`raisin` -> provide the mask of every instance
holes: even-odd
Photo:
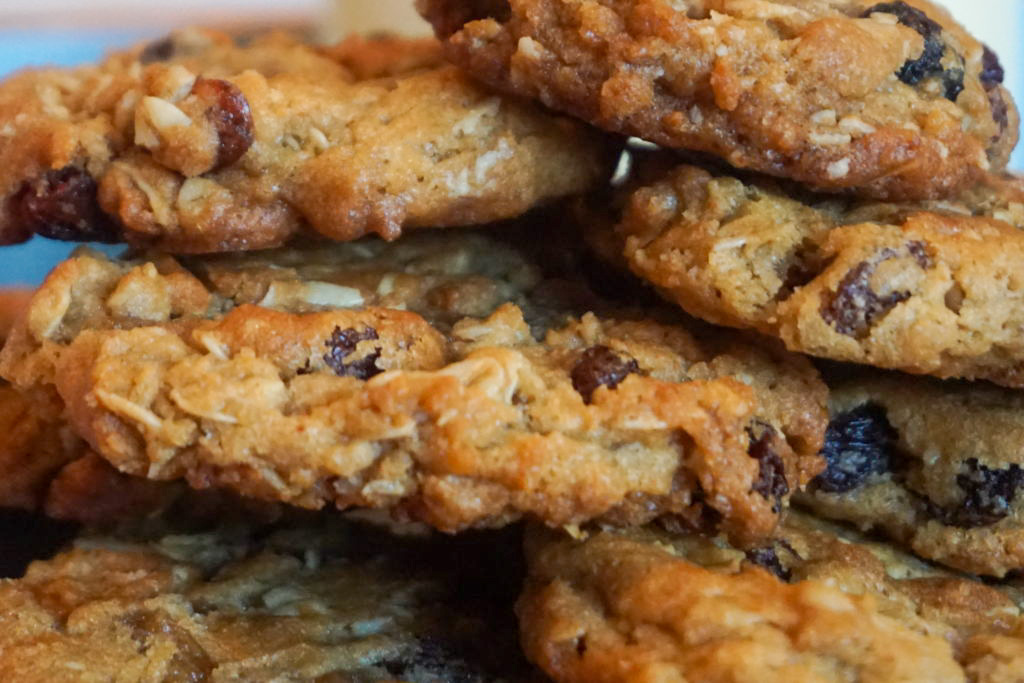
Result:
[[[862,486],[871,476],[883,474],[892,470],[893,462],[898,436],[896,431],[889,422],[883,408],[877,404],[868,403],[835,416],[828,425],[822,454],[826,462],[826,469],[812,481],[812,488],[829,493],[844,493]]]
[[[788,482],[785,475],[785,467],[783,461],[773,447],[773,442],[777,432],[770,425],[762,424],[757,424],[754,428],[748,429],[750,444],[748,448],[748,454],[759,462],[758,476],[750,489],[768,500],[774,500],[772,510],[776,513],[780,511],[782,498],[789,493]]]
[[[804,286],[813,280],[815,273],[801,262],[794,262],[786,271],[782,288],[784,292],[790,293],[799,288]]]
[[[886,313],[899,303],[909,298],[909,292],[895,292],[883,297],[878,296],[870,287],[870,279],[873,274],[877,264],[870,262],[863,262],[849,272],[841,282],[835,296],[822,310],[822,317],[840,333],[849,336],[859,338],[865,336],[872,325]]]
[[[987,93],[990,104],[992,118],[1000,126],[1000,133],[995,137],[997,138],[1005,132],[1009,125],[1008,107],[1000,88],[991,88]]]
[[[992,118],[999,126],[999,134],[993,137],[993,141],[997,141],[1000,136],[1005,132],[1009,125],[1008,107],[1001,90],[998,86],[1004,82],[1005,73],[997,54],[985,44],[983,55],[980,80],[986,91],[990,105]]]
[[[941,75],[941,81],[945,98],[951,101],[955,102],[959,95],[964,90],[964,68],[952,67],[943,71]]]
[[[509,21],[511,14],[511,6],[509,0],[473,0],[463,5],[467,6],[468,17],[466,21],[489,19],[493,19],[501,23]]]
[[[874,13],[883,13],[895,15],[898,19],[899,23],[917,32],[924,40],[924,47],[921,55],[917,59],[907,60],[897,73],[898,79],[909,85],[917,85],[927,78],[941,75],[945,98],[954,101],[963,89],[964,72],[962,68],[943,69],[942,60],[946,47],[941,38],[943,27],[933,20],[924,12],[900,0],[894,2],[876,4],[864,12],[862,16],[868,16]]]
[[[175,43],[171,37],[167,37],[150,43],[144,48],[139,57],[139,61],[143,64],[166,61],[172,58],[176,51],[176,47]]]
[[[901,256],[898,252],[892,249],[883,249],[874,260],[863,262],[854,268],[844,277],[832,299],[822,305],[821,314],[824,320],[833,326],[838,333],[857,338],[866,336],[871,326],[898,304],[910,298],[910,291],[895,291],[881,297],[870,288],[871,279],[878,265],[883,262]],[[923,244],[919,242],[909,242],[906,250],[922,269],[930,268],[933,264]]]
[[[453,2],[435,3],[429,3],[425,16],[434,27],[440,36],[447,37],[459,30],[469,22],[486,19],[494,19],[501,23],[509,21],[511,14],[511,6],[509,0],[462,0]],[[436,9],[429,5],[438,5]]]
[[[34,233],[56,240],[73,241],[118,242],[119,232],[109,217],[102,212],[97,201],[97,184],[87,172],[74,166],[68,166],[57,170],[51,170],[34,180],[26,181],[12,197],[10,207],[12,218],[19,232]]]
[[[330,349],[323,357],[324,361],[338,376],[349,377],[365,380],[383,372],[376,364],[381,355],[381,348],[377,347],[374,351],[361,359],[348,364],[344,360],[355,351],[360,341],[379,340],[379,336],[374,328],[368,327],[360,332],[351,327],[345,330],[335,327],[331,338],[324,343]]]
[[[254,135],[254,125],[251,111],[248,101],[239,89],[232,83],[219,79],[209,79],[200,77],[196,81],[190,93],[203,101],[206,107],[205,114],[214,127],[218,140],[217,158],[213,170],[219,169],[234,163],[244,155],[253,143]]]
[[[908,251],[922,269],[930,269],[934,265],[924,243],[919,241],[910,241],[906,246]]]
[[[694,532],[707,536],[713,536],[719,533],[725,516],[710,505],[707,495],[699,483],[694,482],[689,506],[675,514],[664,515],[658,518],[657,523],[667,531],[675,535]]]
[[[963,502],[958,506],[951,508],[943,508],[932,503],[927,504],[929,513],[947,525],[965,528],[975,528],[994,524],[1008,516],[1017,492],[1024,484],[1024,469],[1017,465],[1012,465],[1005,469],[992,469],[980,464],[976,457],[966,461],[966,472],[957,475],[957,486],[966,493]]]
[[[986,45],[984,47],[980,79],[983,85],[987,89],[991,89],[998,85],[1003,83],[1005,78],[1005,73],[997,54]]]
[[[799,289],[813,281],[821,272],[820,266],[814,263],[809,252],[798,256],[786,269],[784,273],[779,273],[783,283],[776,296],[780,300],[787,298]]]
[[[748,561],[768,571],[780,579],[788,582],[791,577],[791,572],[783,566],[774,547],[764,547],[749,549],[745,554]]]
[[[571,378],[574,389],[582,396],[585,403],[589,405],[592,401],[593,394],[601,385],[613,390],[630,374],[639,372],[639,365],[635,359],[629,358],[625,359],[613,350],[603,345],[599,345],[586,349],[571,371]]]

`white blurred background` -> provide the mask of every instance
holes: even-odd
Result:
[[[312,26],[325,40],[333,40],[346,33],[384,30],[407,34],[427,33],[428,28],[414,13],[411,0],[175,0],[169,3],[162,0],[0,0],[0,75],[28,64],[75,64],[95,59],[108,49],[161,35],[170,28],[201,23],[229,28]],[[945,0],[945,4],[967,28],[997,52],[1006,71],[1008,86],[1022,103],[1024,98],[1024,0]],[[35,283],[74,246],[37,239],[28,244],[0,250],[0,284]],[[1014,156],[1011,167],[1024,171],[1024,144]]]

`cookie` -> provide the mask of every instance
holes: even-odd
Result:
[[[42,515],[54,520],[83,524],[95,529],[124,529],[153,526],[161,515],[172,515],[181,529],[187,519],[196,524],[238,518],[274,518],[280,506],[243,500],[238,496],[221,490],[195,491],[182,482],[155,481],[122,473],[90,450],[58,415],[48,415],[44,407],[10,386],[0,386],[0,508]]]
[[[50,481],[66,464],[81,456],[82,446],[80,441],[57,416],[45,414],[33,401],[11,386],[0,383],[0,507],[38,510],[43,506]]]
[[[80,455],[80,442],[59,419],[59,406],[38,404],[0,379],[0,508],[39,509],[52,476],[66,464]],[[5,341],[11,329],[27,310],[34,290],[24,289],[0,290],[0,346]]]
[[[186,494],[185,487],[133,477],[120,473],[104,460],[91,453],[61,417],[61,406],[38,396],[33,398],[4,382],[0,382],[0,508],[45,514],[51,518],[95,525],[117,524],[127,518],[140,518],[160,511],[174,499]],[[34,291],[26,289],[0,291],[0,342],[4,341],[10,330],[28,307]]]
[[[254,526],[197,534],[175,534],[149,541],[88,535],[51,560],[33,563],[23,579],[0,582],[0,678],[21,681],[198,680],[341,680],[359,682],[398,680],[421,683],[445,681],[526,683],[536,678],[517,651],[510,599],[505,598],[502,583],[513,580],[515,565],[503,567],[485,557],[474,563],[493,572],[486,577],[454,562],[420,541],[383,536],[377,541],[349,525],[313,521],[283,528]],[[508,556],[495,539],[440,547],[474,557],[488,551],[495,559]]]
[[[398,76],[419,70],[437,67],[445,63],[440,43],[432,38],[409,38],[391,34],[376,34],[367,36],[359,35],[351,35],[335,45],[324,48],[323,52],[343,67],[357,80],[365,80]]]
[[[618,230],[631,269],[693,315],[718,324],[755,330],[782,339],[788,348],[815,356],[946,378],[986,379],[1012,387],[1024,386],[1024,344],[1016,331],[1024,322],[1024,301],[1018,281],[1024,258],[1024,182],[1019,178],[991,175],[957,200],[899,204],[839,199],[805,193],[757,178],[744,180],[687,164],[672,168],[628,198]]]
[[[525,515],[553,525],[579,524],[595,518],[629,525],[665,515],[725,529],[740,543],[768,535],[791,492],[818,474],[826,414],[826,388],[807,361],[768,346],[759,349],[722,334],[699,338],[681,324],[566,310],[555,316],[539,276],[517,250],[477,233],[438,233],[407,237],[391,246],[375,239],[342,245],[200,259],[113,261],[86,249],[56,268],[43,284],[0,357],[0,372],[22,390],[59,393],[75,431],[122,472],[158,479],[187,479],[194,487],[220,486],[249,496],[314,508],[327,504],[387,509],[446,531],[504,524]]]
[[[1015,392],[981,383],[949,382],[859,371],[833,383],[830,404],[832,416],[823,453],[829,465],[802,495],[801,502],[822,516],[850,522],[866,530],[878,530],[910,548],[918,555],[968,572],[999,576],[1024,569],[1024,495],[1017,494],[1024,485],[1024,456],[1019,445],[1024,437],[1024,398]]]
[[[986,171],[1003,169],[1018,138],[1019,118],[1009,92],[1002,86],[1003,72],[996,54],[967,34],[945,10],[925,0],[876,3],[869,0],[730,2],[675,2],[671,0],[494,0],[467,3],[456,0],[418,0],[419,8],[445,43],[447,56],[486,84],[531,98],[611,131],[634,136],[665,146],[714,154],[736,167],[788,178],[827,191],[847,191],[882,199],[922,199],[949,196]]]
[[[395,41],[376,50],[342,45],[338,62],[322,51],[276,34],[239,48],[221,33],[190,31],[131,51],[116,53],[94,67],[20,72],[0,85],[0,205],[0,243],[16,243],[36,234],[64,240],[125,241],[170,252],[200,253],[258,249],[279,245],[297,233],[313,233],[344,242],[373,232],[394,240],[404,229],[478,224],[516,216],[541,203],[580,192],[607,176],[616,152],[609,139],[581,124],[550,115],[532,104],[497,96],[474,85],[454,67],[439,64],[417,40],[404,49]],[[343,63],[364,75],[391,75],[380,79],[356,80]]]
[[[11,288],[9,289],[0,289],[0,346],[5,341],[15,320],[21,316],[31,298],[33,290],[26,288]]]
[[[547,530],[535,530],[527,542],[529,578],[517,608],[526,655],[557,682],[724,681],[970,681],[989,682],[1015,680],[1024,664],[1024,628],[1014,594],[936,569],[898,551],[796,513],[789,515],[774,543],[745,553],[702,535],[676,536],[653,530],[602,531],[580,542]]]

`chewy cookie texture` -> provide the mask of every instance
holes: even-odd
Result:
[[[484,83],[532,98],[610,131],[636,136],[660,145],[715,154],[733,166],[796,180],[810,187],[886,199],[942,198],[962,189],[986,172],[1003,169],[1018,138],[1018,117],[996,55],[964,31],[941,6],[922,0],[877,3],[863,0],[678,1],[663,0],[417,0],[420,9],[445,44],[446,55]]]
[[[546,309],[541,278],[516,250],[479,234],[408,236],[393,246],[376,239],[326,248],[204,258],[112,261],[84,250],[57,268],[42,286],[0,357],[1,372],[22,390],[60,395],[73,427],[97,453],[125,472],[157,479],[186,478],[194,487],[221,486],[251,496],[312,507],[330,503],[390,509],[450,531],[483,525],[502,525],[525,514],[554,525],[581,523],[599,517],[614,523],[638,523],[663,515],[727,530],[741,544],[769,535],[790,493],[821,471],[819,452],[825,424],[825,387],[807,361],[770,348],[759,350],[717,332],[701,338],[680,325]]]
[[[799,497],[802,503],[819,515],[849,522],[868,530],[878,530],[905,544],[920,556],[972,573],[1000,576],[1019,573],[1024,567],[1024,455],[1020,446],[1024,433],[1024,398],[1019,393],[980,383],[949,382],[846,370],[849,377],[833,381],[830,394],[831,420],[823,452],[828,466]]]
[[[8,524],[0,534],[24,544],[27,550],[47,541],[45,528],[40,539],[20,534],[18,527],[40,522],[13,510],[29,513],[44,513],[48,518],[98,527],[123,526],[157,516],[175,506],[178,515],[187,508],[194,517],[197,513],[215,517],[234,507],[256,514],[256,508],[223,493],[192,491],[182,484],[149,481],[120,473],[106,461],[92,453],[61,416],[59,403],[26,394],[5,382],[0,387],[0,507],[10,519],[0,518],[0,523]],[[27,309],[34,292],[28,289],[0,291],[0,336],[3,340]],[[264,512],[269,512],[273,506],[263,505]],[[57,535],[61,530],[56,527],[51,530]],[[15,549],[5,546],[7,553]]]
[[[278,32],[241,38],[194,28],[78,68],[25,70],[0,82],[0,245],[42,237],[128,244],[116,259],[80,246],[34,292],[0,293],[0,576],[0,617],[0,680],[300,680],[362,682],[554,683],[1012,681],[1024,679],[1024,397],[1024,181],[1004,171],[1020,129],[998,56],[927,0],[414,0],[439,38],[356,37],[321,47]]]
[[[518,578],[517,537],[435,539],[390,537],[383,529],[366,530],[355,524],[321,519],[262,525],[253,523],[202,533],[170,533],[155,537],[84,535],[53,559],[34,563],[23,579],[0,582],[0,678],[30,682],[126,680],[195,681],[264,680],[288,681],[339,680],[363,683],[382,681],[490,683],[500,681],[524,683],[538,679],[516,650],[511,605]],[[478,558],[475,563],[460,562],[467,554]]]
[[[761,179],[745,179],[687,164],[668,168],[664,157],[639,161],[654,178],[627,198],[618,230],[631,269],[689,312],[716,323],[755,330],[781,338],[790,349],[817,356],[942,377],[986,379],[1015,388],[1024,385],[1024,349],[1017,331],[1024,320],[1024,300],[1019,280],[1024,257],[1024,181],[1016,177],[991,175],[956,199],[914,203],[892,203],[831,198]]]
[[[1024,630],[1017,589],[994,587],[936,569],[893,548],[796,513],[789,514],[773,544],[743,552],[714,539],[649,530],[602,531],[580,542],[553,531],[535,529],[527,539],[528,579],[517,608],[523,645],[528,657],[559,683],[577,682],[706,681],[973,681],[989,683],[1017,681],[1024,662]]]
[[[320,50],[279,34],[256,39],[243,47],[211,31],[186,31],[144,48],[114,54],[98,65],[68,70],[25,71],[0,84],[0,242],[14,243],[38,234],[57,239],[123,241],[182,254],[277,247],[300,231],[345,241],[373,232],[393,240],[406,228],[470,225],[517,216],[536,204],[583,191],[606,177],[615,147],[602,134],[521,100],[511,100],[479,88],[420,41],[351,42]]]

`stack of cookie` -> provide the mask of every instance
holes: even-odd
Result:
[[[73,523],[54,532],[71,545],[0,587],[0,680],[50,680],[641,681],[1024,681],[1024,447],[1024,343],[1016,342],[1024,314],[1024,182],[1003,172],[1020,126],[996,56],[928,1],[876,3],[859,0],[418,0],[441,40],[355,39],[317,48],[277,34],[240,42],[210,31],[186,31],[76,70],[23,72],[0,86],[0,240],[43,237],[128,243],[116,260],[84,247],[56,267],[28,302],[16,302],[0,362],[6,439],[0,440],[0,502]]]

